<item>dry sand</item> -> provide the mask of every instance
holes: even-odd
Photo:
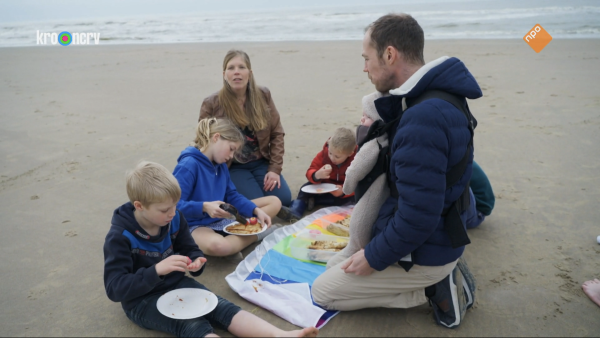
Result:
[[[0,48],[0,194],[1,234],[0,336],[158,336],[163,334],[138,328],[126,318],[119,304],[109,301],[104,292],[102,247],[114,208],[125,202],[124,173],[143,158],[174,168],[179,152],[191,141],[202,99],[221,87],[221,61],[228,48],[241,48],[250,53],[257,81],[271,89],[287,133],[284,174],[295,194],[305,179],[303,173],[328,136],[338,126],[356,127],[361,115],[361,97],[375,90],[362,70],[361,42],[306,42],[187,44],[117,46]],[[579,285],[586,280],[600,276],[600,246],[595,241],[600,232],[600,97],[598,90],[600,40],[554,40],[538,55],[521,40],[427,41],[425,54],[427,62],[443,55],[457,56],[464,61],[483,89],[484,97],[469,103],[480,124],[476,131],[476,159],[491,179],[498,200],[492,215],[479,228],[469,231],[473,243],[466,248],[466,257],[478,281],[477,303],[458,330],[447,330],[435,325],[428,305],[412,309],[371,309],[340,314],[321,330],[321,336],[597,336],[600,331],[600,308],[586,298]],[[235,267],[238,260],[210,258],[207,271],[198,279],[219,294],[281,327],[292,329],[296,327],[238,297],[223,280]]]

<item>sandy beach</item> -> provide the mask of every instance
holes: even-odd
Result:
[[[335,127],[355,128],[360,121],[362,97],[375,89],[362,70],[361,41],[318,42],[227,43],[0,48],[0,197],[1,231],[0,336],[161,336],[165,334],[141,329],[127,319],[119,304],[111,302],[104,292],[102,248],[114,208],[127,201],[124,179],[126,171],[143,159],[161,163],[172,170],[181,151],[192,140],[202,99],[221,88],[222,60],[227,50],[234,47],[249,52],[257,82],[270,88],[287,134],[283,173],[294,195],[305,181],[304,172]],[[448,55],[460,58],[479,82],[485,97],[468,103],[479,122],[475,139],[475,158],[490,178],[496,195],[496,206],[491,216],[478,228],[468,231],[472,241],[464,253],[478,283],[476,304],[459,328],[451,331],[435,325],[429,305],[408,309],[372,309],[342,313],[321,329],[321,336],[597,336],[600,331],[600,309],[581,292],[581,283],[600,276],[600,245],[595,241],[600,232],[600,95],[597,88],[600,52],[600,39],[554,40],[539,54],[519,40],[426,40],[425,61]],[[206,272],[198,279],[213,291],[278,326],[291,330],[297,327],[240,298],[225,284],[224,277],[236,268],[239,259],[209,258]]]

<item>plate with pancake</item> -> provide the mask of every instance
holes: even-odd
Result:
[[[317,184],[307,185],[301,188],[302,191],[306,193],[315,194],[321,194],[331,192],[337,190],[337,188],[335,184],[327,183],[320,183],[322,184]]]
[[[265,231],[267,228],[266,224],[261,224],[259,220],[256,224],[252,225],[253,224],[242,225],[238,222],[234,222],[226,226],[223,230],[226,234],[241,236],[247,236],[256,235]]]

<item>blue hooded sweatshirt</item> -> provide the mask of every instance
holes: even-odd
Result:
[[[173,174],[178,181],[181,188],[181,198],[176,207],[182,211],[189,225],[207,225],[219,221],[221,218],[212,218],[206,213],[202,211],[204,202],[223,201],[232,205],[244,216],[251,217],[256,206],[255,204],[242,195],[238,193],[231,179],[226,163],[218,164],[214,164],[201,152],[196,148],[191,146],[184,149],[178,159],[178,163],[175,168]]]
[[[422,266],[441,266],[457,260],[463,253],[465,247],[452,248],[450,239],[444,228],[444,219],[441,215],[443,209],[459,198],[471,176],[473,153],[469,158],[467,169],[458,183],[446,190],[446,173],[463,158],[471,136],[466,118],[463,113],[450,103],[440,99],[430,99],[407,109],[390,139],[392,156],[390,165],[392,182],[396,182],[399,198],[389,197],[383,204],[373,228],[372,240],[365,248],[365,256],[371,267],[380,271],[402,259]],[[481,97],[482,93],[476,81],[461,61],[455,58],[442,57],[423,66],[400,87],[390,91],[391,95],[375,101],[377,111],[385,122],[391,122],[402,110],[403,98],[417,97],[426,90],[441,90],[462,97],[473,99]],[[463,224],[466,217],[466,212],[463,216]]]

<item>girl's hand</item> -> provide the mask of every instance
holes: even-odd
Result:
[[[227,218],[232,217],[230,213],[220,208],[219,205],[223,204],[225,202],[221,201],[214,201],[212,202],[204,202],[203,205],[203,209],[202,211],[207,213],[211,218]]]
[[[196,272],[200,270],[207,260],[205,257],[199,257],[193,262],[189,264],[188,263],[187,270],[188,270],[192,272]]]
[[[275,187],[280,188],[281,188],[280,175],[277,174],[273,172],[269,171],[267,173],[264,178],[264,191],[272,191]]]
[[[188,266],[189,260],[188,256],[176,255],[171,255],[155,265],[156,272],[160,276],[166,275],[174,271],[185,272]]]
[[[271,218],[261,209],[257,207],[257,208],[254,209],[254,213],[258,219],[261,223],[262,224],[266,224],[268,228],[269,227],[271,226]]]

